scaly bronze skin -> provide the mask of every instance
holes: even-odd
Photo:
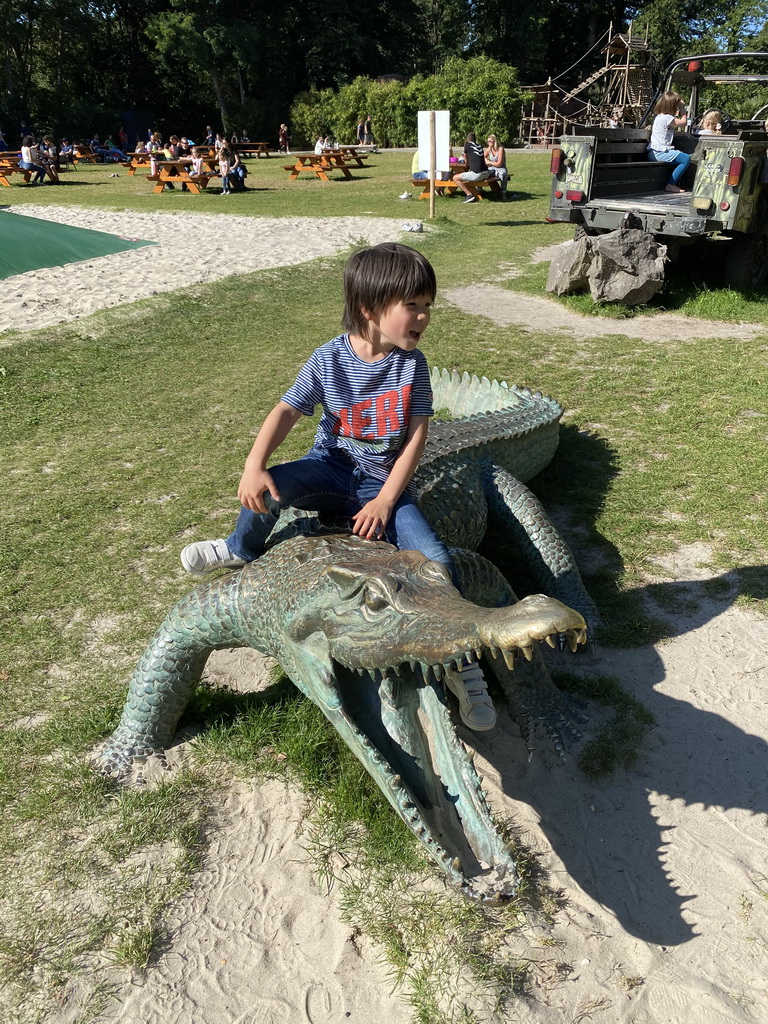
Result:
[[[538,642],[565,634],[574,648],[587,637],[583,618],[556,600],[537,595],[505,607],[484,608],[459,595],[443,567],[420,554],[346,535],[297,536],[281,541],[243,569],[197,587],[171,611],[142,656],[132,678],[121,723],[96,757],[100,769],[124,780],[134,761],[164,750],[172,741],[180,716],[198,682],[207,657],[213,649],[248,646],[277,659],[293,682],[319,707],[372,776],[396,811],[450,878],[474,896],[497,898],[514,893],[517,878],[514,860],[494,823],[471,759],[454,728],[440,679],[468,653],[484,657],[514,702],[520,698],[510,671],[516,653],[540,675],[521,683],[521,695],[540,685],[544,701],[553,685],[533,655]],[[469,597],[481,591],[496,603],[514,599],[505,582],[490,563],[471,552],[456,552],[457,567]]]

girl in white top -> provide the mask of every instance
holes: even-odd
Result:
[[[669,182],[665,187],[665,191],[679,193],[686,191],[677,184],[689,165],[691,159],[689,154],[675,148],[673,144],[674,130],[687,124],[687,112],[680,95],[672,91],[667,91],[661,96],[654,109],[655,114],[649,143],[647,148],[649,160],[673,164],[673,171]]]
[[[22,169],[37,172],[32,183],[35,184],[42,183],[45,177],[46,172],[45,167],[39,162],[39,153],[34,139],[31,135],[27,135],[22,139],[21,153],[19,165]]]
[[[703,116],[698,134],[703,135],[720,135],[722,131],[720,119],[720,114],[718,110],[713,109],[707,111]]]

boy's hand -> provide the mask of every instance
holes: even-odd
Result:
[[[353,533],[365,539],[384,539],[384,532],[392,511],[392,504],[378,497],[368,502],[360,511],[351,517],[354,523]]]
[[[264,495],[267,491],[275,501],[280,501],[280,495],[270,473],[265,469],[250,470],[247,466],[241,478],[238,490],[238,498],[243,506],[257,513],[267,513],[268,510],[264,502]]]

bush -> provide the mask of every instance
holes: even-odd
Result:
[[[516,69],[487,57],[476,57],[466,60],[452,56],[438,74],[426,77],[416,76],[404,84],[397,81],[380,82],[362,77],[338,89],[311,90],[296,97],[291,110],[291,124],[295,146],[312,145],[319,134],[330,134],[340,142],[354,142],[357,121],[370,113],[377,143],[384,147],[409,147],[417,145],[417,111],[431,109],[451,111],[452,145],[462,145],[469,131],[474,131],[480,136],[493,132],[501,141],[509,143],[516,136],[521,116],[523,97]]]

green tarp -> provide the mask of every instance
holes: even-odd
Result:
[[[0,211],[0,280],[15,275],[47,267],[61,266],[155,243],[57,223],[29,216]]]

